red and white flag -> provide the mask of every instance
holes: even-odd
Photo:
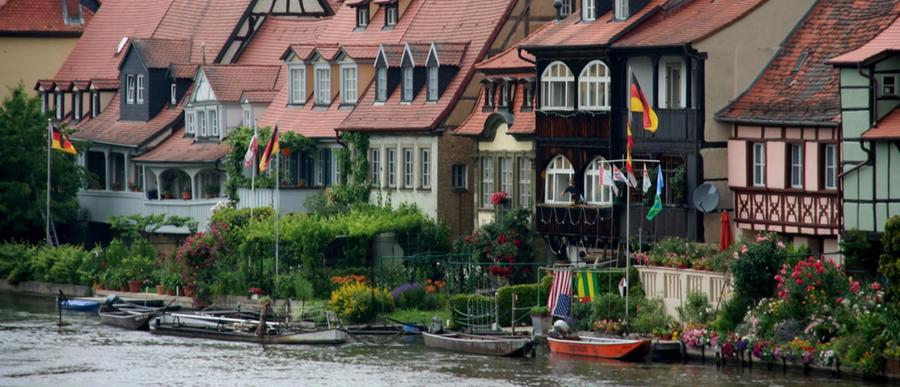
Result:
[[[551,315],[564,318],[568,318],[572,300],[573,289],[572,286],[572,279],[573,273],[569,271],[553,271],[553,278],[548,299],[548,309]]]
[[[618,167],[614,165],[613,167],[612,176],[613,180],[616,181],[622,182],[628,184],[629,182],[625,175],[622,172]]]
[[[612,174],[610,170],[606,168],[602,168],[600,174],[600,186],[608,186],[613,192],[617,197],[620,194],[614,180],[613,179]]]
[[[252,138],[251,137],[250,143],[247,150],[245,154],[244,163],[244,168],[248,168],[252,167],[255,163],[255,159],[256,153],[258,149],[258,142],[256,133],[255,132]]]

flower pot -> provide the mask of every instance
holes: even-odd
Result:
[[[533,328],[534,335],[544,335],[551,328],[552,324],[552,320],[549,313],[545,313],[537,314],[532,313],[531,316]]]
[[[191,198],[191,192],[189,191],[186,191],[182,192],[182,199],[185,200],[190,200]]]
[[[134,293],[139,293],[141,290],[141,286],[144,282],[141,280],[130,280],[127,285],[128,291]]]
[[[159,295],[163,295],[165,294],[165,290],[164,285],[159,284],[159,285],[156,286],[157,294]]]

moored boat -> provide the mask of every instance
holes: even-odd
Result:
[[[109,325],[132,330],[148,330],[148,321],[160,312],[146,309],[111,309],[101,308],[98,314],[102,323]]]
[[[621,339],[586,337],[574,337],[563,339],[548,337],[548,343],[551,353],[558,353],[621,360],[641,360],[650,352],[651,346],[651,341],[644,339]]]
[[[494,356],[500,356],[515,357],[526,356],[531,353],[534,343],[531,338],[521,337],[499,336],[487,336],[458,333],[438,334],[434,334],[422,332],[425,344],[428,347],[458,352]]]
[[[97,312],[99,308],[101,303],[99,301],[79,299],[66,299],[59,302],[59,307],[65,310],[75,311],[90,312]]]
[[[261,336],[256,333],[259,322],[253,320],[196,314],[171,313],[158,316],[152,319],[150,323],[150,332],[156,334],[229,341],[254,342],[266,344],[312,344],[333,345],[345,343],[348,339],[348,335],[345,331],[338,329],[307,330],[301,329],[293,329],[285,324],[277,322],[266,321],[266,334]]]

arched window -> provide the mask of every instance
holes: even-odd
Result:
[[[552,62],[544,71],[541,78],[541,96],[542,108],[548,110],[559,110],[572,109],[572,105],[573,99],[572,94],[574,90],[574,78],[570,69],[563,62]]]
[[[585,200],[588,204],[595,205],[612,205],[612,195],[610,187],[601,184],[600,178],[602,171],[606,171],[604,178],[611,178],[610,168],[605,159],[600,156],[591,161],[587,168],[584,176]]]
[[[574,170],[569,160],[562,155],[558,155],[549,163],[545,171],[545,203],[552,204],[567,204],[571,202],[570,193],[563,193],[569,185],[569,180],[574,178]]]
[[[610,109],[609,98],[609,91],[610,79],[608,67],[602,61],[592,61],[584,68],[579,77],[579,110],[598,110],[607,111]]]

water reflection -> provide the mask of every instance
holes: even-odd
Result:
[[[94,315],[68,312],[63,317],[70,325],[58,328],[52,299],[0,294],[0,385],[112,385],[303,385],[368,386],[483,385],[496,386],[519,385],[535,386],[556,385],[683,385],[728,386],[739,384],[782,385],[859,385],[852,380],[837,380],[826,377],[804,378],[798,374],[727,368],[723,370],[697,364],[626,363],[561,355],[551,355],[541,348],[536,359],[493,358],[433,351],[426,348],[419,342],[369,346],[356,343],[338,347],[264,346],[248,343],[234,343],[151,335],[146,332],[127,331],[103,326]]]

